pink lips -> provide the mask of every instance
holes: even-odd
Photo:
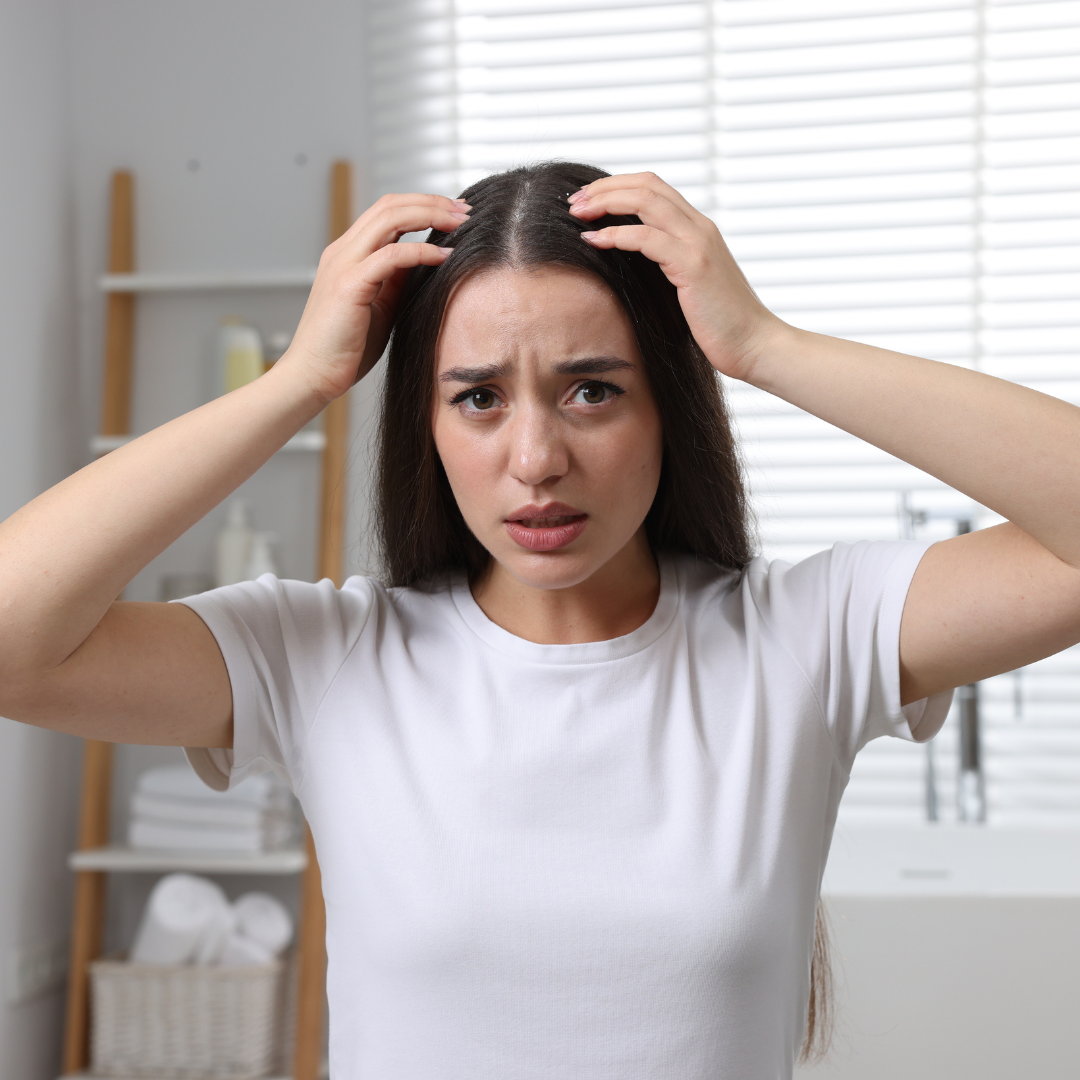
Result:
[[[517,510],[505,520],[506,531],[517,544],[531,551],[553,551],[566,546],[581,535],[587,525],[587,515],[576,509],[561,503],[551,503],[541,506],[530,504]]]

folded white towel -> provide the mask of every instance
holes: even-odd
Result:
[[[145,908],[130,954],[131,962],[155,964],[181,964],[191,962],[207,934],[216,939],[224,922],[236,918],[223,891],[209,879],[182,873],[165,875],[154,887]]]
[[[268,817],[285,818],[288,812],[281,808],[263,809],[254,805],[234,802],[172,798],[136,791],[131,800],[131,813],[139,817],[155,819],[171,823],[187,823],[238,828],[260,828]]]
[[[243,781],[235,787],[225,792],[213,792],[203,783],[187,764],[148,768],[138,775],[137,790],[141,793],[179,799],[193,799],[197,801],[220,800],[224,803],[237,803],[264,808],[287,806],[291,804],[292,795],[281,781],[270,773],[257,774]]]
[[[290,828],[253,829],[223,829],[180,824],[175,826],[135,817],[129,824],[128,840],[130,847],[176,850],[254,852],[276,850],[289,843],[293,835]]]
[[[217,962],[221,966],[242,966],[252,964],[263,964],[271,962],[274,958],[273,954],[262,945],[255,941],[239,934],[232,934],[227,940]]]
[[[293,921],[288,911],[274,896],[261,892],[250,892],[242,895],[232,904],[236,917],[236,931],[245,938],[256,942],[273,956],[278,956],[291,942],[293,935]]]

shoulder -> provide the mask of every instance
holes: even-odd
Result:
[[[879,540],[848,543],[841,542],[796,562],[758,557],[743,572],[739,587],[745,603],[774,626],[795,623],[804,626],[813,619],[826,620],[843,612],[850,616],[860,611],[870,620],[889,597],[902,604],[915,569],[928,545],[921,542],[898,540]]]

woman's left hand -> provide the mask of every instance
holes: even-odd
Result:
[[[583,232],[583,237],[596,248],[639,251],[658,264],[678,291],[680,303],[694,337],[715,369],[734,378],[746,379],[772,331],[785,325],[761,303],[734,260],[714,222],[691,206],[677,191],[651,172],[611,176],[594,181],[569,197],[570,211],[585,224],[606,215],[637,215],[643,224],[617,226]]]

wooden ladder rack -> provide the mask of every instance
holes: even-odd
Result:
[[[318,1080],[322,1055],[326,965],[325,914],[318,863],[310,829],[305,825],[306,868],[302,877],[298,943],[296,1028],[292,1080]],[[89,1066],[89,963],[101,955],[104,937],[106,870],[80,869],[76,871],[63,1058],[64,1075],[81,1073]],[[343,579],[345,500],[344,483],[349,411],[349,395],[343,395],[325,409],[318,547],[318,576],[329,578],[340,587]],[[110,290],[107,295],[101,423],[101,436],[121,436],[130,434],[136,293]],[[113,743],[85,739],[78,846],[83,852],[109,844]],[[112,177],[109,275],[133,274],[135,267],[134,224],[134,177],[129,171],[118,171]],[[333,241],[352,225],[353,169],[348,161],[336,161],[331,170],[328,240]]]

